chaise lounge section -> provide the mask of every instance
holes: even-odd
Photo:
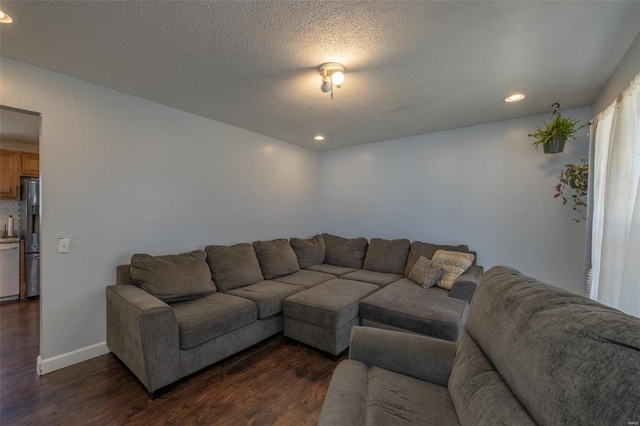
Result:
[[[398,280],[363,300],[360,306],[362,325],[366,326],[426,335],[437,338],[456,342],[466,320],[469,306],[484,269],[476,264],[476,254],[470,251],[466,245],[451,246],[430,244],[416,241],[411,244],[404,272],[407,277],[421,256],[432,260],[439,250],[474,254],[471,266],[455,280],[450,290],[436,286],[424,289],[417,286],[415,282],[408,278]]]
[[[455,342],[458,338],[466,319],[469,305],[484,269],[475,264],[476,254],[465,245],[436,245],[420,242],[410,243],[407,239],[389,240],[373,238],[367,246],[367,240],[363,238],[348,239],[327,234],[306,240],[292,240],[291,244],[301,264],[305,264],[307,270],[326,273],[331,272],[340,277],[340,286],[329,280],[313,290],[294,295],[286,300],[284,306],[284,332],[286,336],[336,356],[348,347],[351,327],[360,325],[422,334]],[[473,260],[469,268],[454,281],[451,290],[438,287],[424,289],[407,277],[420,257],[432,259],[439,250],[450,251],[472,255]],[[354,289],[350,293],[348,287],[356,287],[358,282],[365,282],[376,286],[364,297]],[[325,255],[309,256],[314,244],[318,252],[324,246]],[[340,319],[336,321],[326,319],[328,315]]]

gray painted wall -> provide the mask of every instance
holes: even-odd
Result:
[[[101,354],[106,336],[105,287],[115,282],[115,265],[128,262],[133,253],[167,254],[193,250],[209,244],[223,244],[291,236],[307,236],[317,231],[318,154],[313,151],[15,61],[3,57],[0,63],[2,104],[42,113],[41,158],[42,191],[42,312],[41,355],[48,371]],[[58,237],[71,237],[70,254],[56,254]]]
[[[640,33],[639,33],[621,61],[617,66],[606,84],[592,105],[592,111],[594,116],[608,107],[615,99],[629,84],[632,80],[640,71]]]
[[[577,142],[569,141],[563,154],[549,155],[533,150],[528,133],[532,133],[541,122],[550,118],[547,114],[325,152],[320,154],[320,231],[353,237],[357,236],[407,239],[446,244],[465,243],[478,252],[479,262],[487,268],[494,265],[508,265],[557,286],[582,294],[584,286],[584,261],[585,223],[573,223],[573,210],[553,197],[558,174],[566,164],[587,157],[588,141],[585,128],[581,131]],[[586,123],[591,116],[589,107],[562,112]]]

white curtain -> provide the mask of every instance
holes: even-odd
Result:
[[[591,162],[593,207],[592,214],[592,245],[591,254],[592,270],[590,290],[590,298],[640,318],[640,117],[640,73],[612,105],[595,118],[595,151]]]

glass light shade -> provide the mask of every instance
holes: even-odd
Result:
[[[13,22],[12,18],[7,14],[4,11],[0,10],[0,23],[9,23]]]
[[[339,87],[343,84],[344,80],[344,73],[340,71],[336,71],[332,73],[331,78],[332,83]]]
[[[525,98],[525,95],[521,93],[516,93],[504,98],[504,101],[508,103],[517,102]]]

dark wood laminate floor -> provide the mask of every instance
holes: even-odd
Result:
[[[39,350],[39,301],[7,304],[0,305],[0,425],[145,425],[168,424],[188,425],[193,424],[216,425],[316,425],[331,375],[338,363],[303,345],[290,344],[280,334],[183,380],[167,393],[153,400],[149,399],[144,388],[111,353],[39,377],[36,372],[36,360]]]

